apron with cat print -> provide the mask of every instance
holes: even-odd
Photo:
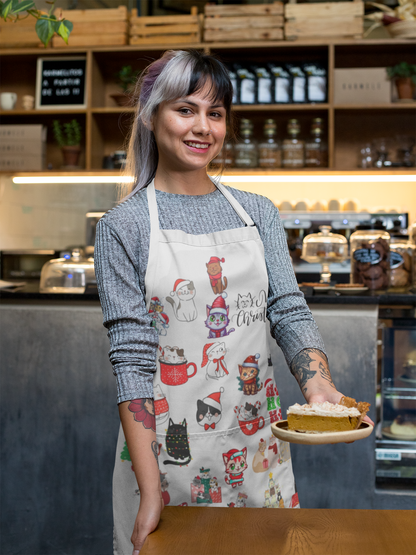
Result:
[[[269,327],[266,318],[268,283],[263,244],[254,223],[242,207],[222,184],[215,184],[244,222],[245,227],[201,235],[191,235],[179,230],[160,230],[155,191],[153,181],[147,188],[151,227],[149,255],[146,277],[146,303],[159,337],[157,369],[154,379],[154,404],[157,445],[162,493],[165,505],[228,507],[255,507],[286,508],[299,506],[294,482],[289,445],[272,436],[270,424],[281,418],[279,393],[275,384],[268,343]],[[124,436],[120,429],[114,477],[115,541],[117,555],[131,555],[130,537],[140,501],[140,495],[131,465],[124,461],[129,458]],[[138,405],[138,420],[146,418],[146,410],[142,400]]]

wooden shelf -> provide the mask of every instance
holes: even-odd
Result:
[[[17,110],[0,111],[0,115],[4,123],[41,123],[48,126],[47,161],[58,168],[62,154],[53,142],[51,129],[53,119],[60,116],[67,119],[78,115],[85,132],[85,170],[76,173],[80,175],[118,175],[100,169],[104,156],[123,148],[135,107],[118,107],[110,96],[119,91],[114,76],[121,66],[128,64],[137,69],[144,69],[152,59],[158,58],[170,46],[165,44],[138,46],[113,46],[66,48],[29,48],[1,49],[2,69],[0,90],[11,90],[18,94]],[[260,175],[289,175],[297,171],[314,173],[318,170],[327,174],[341,170],[367,172],[355,168],[359,146],[377,138],[413,134],[416,127],[416,102],[363,105],[333,105],[334,69],[345,67],[378,67],[406,60],[415,64],[416,40],[396,40],[374,39],[346,40],[335,39],[291,41],[226,42],[173,45],[172,49],[194,48],[217,54],[225,62],[251,63],[280,61],[299,63],[307,59],[318,61],[328,68],[328,99],[326,103],[303,104],[237,105],[233,107],[236,117],[247,114],[253,122],[255,135],[261,137],[265,117],[272,117],[276,120],[279,139],[284,138],[288,118],[295,117],[299,120],[304,140],[308,137],[312,117],[321,117],[326,121],[329,165],[328,169],[279,170],[271,173],[255,170]],[[25,94],[35,95],[36,61],[39,56],[61,56],[85,53],[87,60],[87,108],[34,110],[24,111],[20,101]],[[62,173],[52,170],[36,175],[57,175]],[[234,175],[248,175],[238,170],[231,170]],[[392,175],[397,170],[383,170]]]
[[[350,104],[346,105],[339,105],[335,104],[334,107],[335,110],[374,110],[378,109],[385,110],[407,110],[411,109],[416,110],[416,102],[396,102],[398,103],[382,104],[358,104],[354,105]]]
[[[296,103],[292,104],[272,104],[250,105],[251,104],[235,105],[233,106],[233,110],[237,112],[240,111],[260,111],[258,112],[267,111],[273,111],[306,110],[304,111],[313,110],[325,110],[329,109],[330,105],[326,103],[317,103],[309,104]]]

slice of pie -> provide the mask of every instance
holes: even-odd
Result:
[[[303,405],[295,404],[288,408],[287,415],[288,426],[289,430],[304,433],[323,433],[349,431],[357,429],[360,425],[370,406],[370,403],[357,403],[354,399],[346,397],[342,397],[339,404],[333,404],[328,402],[307,404]]]

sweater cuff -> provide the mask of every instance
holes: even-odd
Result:
[[[119,404],[123,402],[141,398],[153,398],[153,384],[154,372],[143,371],[135,367],[123,367],[123,372],[115,372],[117,383],[117,403]]]

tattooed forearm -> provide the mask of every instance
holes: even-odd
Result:
[[[293,360],[290,369],[292,373],[298,382],[300,387],[304,393],[307,391],[306,385],[307,381],[315,376],[317,372],[310,369],[310,366],[313,361],[310,355],[311,351],[315,351],[315,349],[307,349],[300,352]]]
[[[332,380],[332,378],[328,367],[326,366],[321,362],[319,364],[320,374],[323,379],[329,382],[329,383],[335,390],[335,386]]]

